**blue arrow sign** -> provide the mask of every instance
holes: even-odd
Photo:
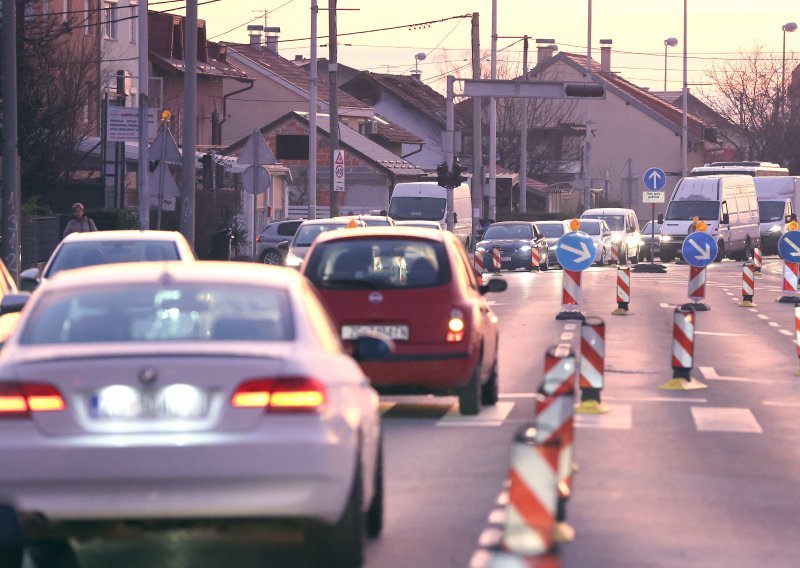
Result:
[[[591,266],[595,259],[595,245],[590,236],[586,233],[577,231],[564,234],[558,241],[556,255],[559,263],[563,268],[573,271],[582,271]]]
[[[661,168],[655,167],[650,167],[644,174],[644,183],[647,188],[652,191],[659,191],[663,189],[666,183],[666,174]]]
[[[800,263],[800,231],[794,230],[796,231],[788,231],[781,236],[778,243],[779,254],[782,259],[788,262]]]
[[[683,243],[681,252],[686,262],[692,266],[700,268],[705,267],[712,263],[715,259],[718,251],[718,247],[716,242],[712,236],[704,232],[693,232],[687,236]]]

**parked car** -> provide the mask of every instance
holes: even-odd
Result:
[[[594,244],[595,250],[595,265],[602,266],[608,262],[612,262],[611,252],[612,238],[612,233],[607,223],[603,220],[581,219],[579,230],[589,235]]]
[[[430,221],[422,220],[416,221],[403,220],[394,222],[398,226],[411,227],[424,228],[431,229],[439,231],[444,229],[439,222],[435,221]]]
[[[292,219],[272,222],[256,237],[256,250],[258,259],[264,264],[279,265],[285,265],[286,250],[279,249],[279,244],[292,238],[303,221],[303,220]]]
[[[60,271],[103,264],[156,261],[167,261],[178,260],[188,262],[195,262],[195,255],[183,235],[174,231],[143,231],[122,230],[118,231],[101,231],[85,233],[73,233],[64,238],[55,249],[41,273],[35,268],[27,269],[20,274],[21,290],[33,291],[42,281],[52,277]]]
[[[557,255],[557,244],[559,239],[565,234],[571,231],[568,221],[560,220],[555,220],[551,221],[538,221],[533,223],[544,237],[549,249],[548,260],[549,267],[559,266]]]
[[[487,292],[504,290],[507,284],[499,278],[480,286],[464,247],[451,232],[397,227],[331,232],[321,235],[311,247],[301,271],[316,287],[327,305],[346,344],[351,346],[362,334],[380,333],[388,336],[396,342],[396,353],[381,362],[366,362],[361,365],[377,390],[384,393],[430,393],[438,395],[458,395],[460,413],[467,415],[478,414],[481,405],[495,405],[498,397],[498,332],[497,319],[484,296]]]
[[[634,210],[621,208],[598,208],[585,210],[581,215],[580,220],[589,219],[601,219],[607,222],[612,232],[612,242],[618,244],[620,261],[624,263],[629,260],[635,264],[641,258],[640,247],[641,235],[639,229],[638,219]]]
[[[654,257],[660,255],[660,245],[662,224],[648,221],[641,232],[642,237],[641,238],[642,243],[641,247],[642,251],[641,256],[643,260],[649,260],[652,249]]]
[[[508,221],[494,223],[488,227],[483,236],[482,240],[476,244],[476,253],[484,255],[484,265],[488,270],[492,265],[492,248],[500,247],[501,259],[501,269],[512,270],[520,268],[527,270],[532,270],[532,249],[539,249],[540,270],[549,270],[549,248],[546,240],[533,222],[519,221]]]
[[[245,521],[270,525],[289,522],[306,530],[306,544],[320,566],[361,567],[363,530],[374,537],[381,531],[382,482],[379,398],[358,364],[347,354],[313,287],[295,271],[246,263],[176,262],[95,267],[63,272],[44,283],[24,311],[20,324],[0,354],[0,444],[3,448],[0,494],[14,502],[20,513],[38,519],[27,534],[42,566],[59,566],[49,554],[62,554],[69,536],[89,537],[117,524],[138,523],[151,528],[204,525],[231,535]],[[365,361],[388,352],[387,341],[363,337],[352,346],[354,355]]]
[[[318,219],[304,221],[300,226],[289,244],[284,246],[287,250],[286,261],[286,266],[293,268],[299,269],[311,245],[318,236],[326,232],[342,229],[349,227],[366,227],[366,223],[358,219]]]
[[[337,220],[342,219],[355,219],[363,221],[368,226],[393,226],[396,224],[394,220],[387,215],[372,215],[374,214],[367,215],[362,214],[358,215],[349,215],[339,216],[332,218]]]

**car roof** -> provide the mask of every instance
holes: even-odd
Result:
[[[174,241],[184,239],[183,235],[176,231],[142,230],[112,230],[110,231],[100,231],[77,233],[79,232],[71,233],[64,238],[64,242],[83,241],[93,242],[98,241],[123,240],[151,240]]]
[[[350,217],[345,219],[341,218],[327,218],[321,219],[307,220],[303,221],[302,225],[335,225],[346,226],[351,219]]]
[[[583,212],[581,216],[588,214],[624,214],[628,212],[632,211],[632,209],[622,208],[596,208],[592,209],[589,209]]]
[[[546,220],[544,221],[536,221],[533,223],[537,225],[542,224],[563,224],[568,222],[565,220]]]
[[[372,227],[356,228],[343,231],[327,232],[318,236],[314,243],[315,245],[321,243],[336,240],[368,238],[409,238],[422,239],[431,241],[444,242],[450,234],[446,231],[432,231],[429,229],[406,226],[388,226],[384,227]]]
[[[533,223],[532,221],[503,221],[501,222],[490,223],[492,224],[489,226],[518,225],[522,224],[525,225],[529,225]]]

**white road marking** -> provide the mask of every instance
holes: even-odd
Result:
[[[500,493],[497,498],[496,503],[501,506],[506,506],[508,503],[509,499],[509,495],[507,490]]]
[[[503,398],[514,399],[519,399],[534,398],[538,395],[535,393],[500,393],[498,398],[505,399]]]
[[[776,322],[770,321],[768,323],[769,326],[774,327],[778,327],[781,325]]]
[[[774,401],[766,400],[762,402],[765,406],[784,407],[800,407],[800,402],[784,401]]]
[[[728,291],[725,291],[726,294],[730,296],[733,296],[733,293]]]
[[[575,414],[575,427],[580,428],[593,428],[604,429],[627,430],[631,429],[632,425],[632,407],[629,405],[614,405],[612,411],[606,414],[598,415]]]
[[[578,324],[572,323],[568,323],[564,325],[564,330],[567,331],[572,331],[576,329],[577,325]]]
[[[703,376],[707,380],[715,380],[731,382],[738,382],[758,384],[773,384],[783,382],[787,382],[785,381],[766,379],[760,379],[743,377],[725,376],[720,376],[713,367],[704,367],[698,367]]]
[[[671,308],[672,306],[670,304],[666,303],[660,303],[660,307],[663,308]]]
[[[764,433],[750,409],[744,408],[700,407],[692,407],[691,409],[697,430],[703,432],[725,432],[748,433]]]
[[[495,509],[489,514],[488,519],[489,524],[497,524],[501,525],[505,524],[506,518],[506,512],[504,508],[500,507]]]
[[[669,402],[692,403],[707,403],[707,399],[703,398],[682,398],[660,397],[655,396],[651,397],[623,397],[605,396],[601,398],[605,401],[615,401],[646,402]]]
[[[563,332],[560,337],[560,341],[571,341],[574,337],[574,333],[572,332]]]
[[[471,558],[469,562],[468,568],[485,568],[489,567],[494,555],[490,551],[486,550],[476,550]]]
[[[778,329],[779,333],[791,337],[794,335],[791,331],[783,329]]]
[[[764,320],[768,320],[769,318],[770,317],[764,314],[758,314],[757,317]]]
[[[696,330],[695,333],[697,335],[706,335],[710,336],[729,337],[734,337],[746,335],[746,334],[733,333],[727,332],[718,332],[702,331]]]
[[[500,426],[508,416],[515,405],[513,402],[499,402],[495,406],[489,407],[483,407],[477,416],[460,416],[457,404],[452,407],[444,417],[436,422],[437,426]]]
[[[502,530],[494,527],[490,527],[483,530],[483,531],[479,537],[478,542],[479,546],[486,548],[494,547],[498,545],[502,537]]]

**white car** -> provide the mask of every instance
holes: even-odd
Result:
[[[323,566],[352,567],[362,565],[363,533],[376,537],[382,525],[382,460],[378,396],[355,360],[345,352],[328,315],[308,281],[294,270],[247,263],[133,263],[65,271],[41,285],[25,308],[19,325],[0,353],[0,448],[0,496],[11,499],[23,518],[39,519],[26,528],[41,557],[61,546],[73,529],[83,532],[121,522],[179,525],[199,521],[204,525],[236,528],[234,521],[292,522],[306,529],[306,545]],[[364,338],[354,346],[354,357],[367,361],[388,354],[389,344],[377,338]]]
[[[41,273],[35,268],[24,270],[20,276],[20,290],[31,291],[37,287],[41,281],[51,277],[59,271],[103,264],[154,261],[170,261],[175,260],[195,262],[195,256],[187,241],[181,233],[173,231],[152,231],[121,230],[117,231],[101,231],[82,233],[72,233],[63,239],[53,252]]]
[[[444,230],[440,223],[436,221],[416,220],[403,220],[394,222],[398,226],[408,226],[420,228],[426,228],[439,231]]]
[[[595,264],[602,266],[611,261],[612,233],[606,221],[597,219],[581,219],[579,230],[589,235],[594,243],[595,249]]]
[[[307,253],[317,236],[327,231],[344,229],[350,227],[366,227],[367,225],[364,221],[354,218],[341,218],[336,218],[309,220],[304,221],[300,226],[289,244],[287,249],[286,266],[299,270]]]
[[[639,228],[638,219],[634,210],[621,208],[598,208],[594,209],[588,209],[582,213],[580,219],[582,223],[586,219],[600,219],[606,221],[612,233],[611,238],[612,242],[618,245],[620,252],[620,259],[624,264],[629,260],[634,263],[639,262],[641,255],[641,236]]]

